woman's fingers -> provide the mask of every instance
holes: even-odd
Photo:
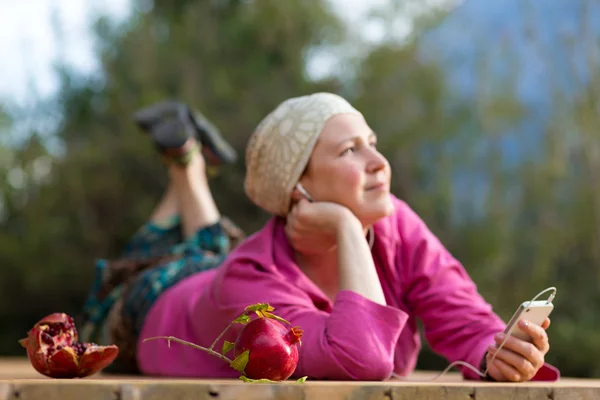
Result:
[[[537,368],[527,359],[521,355],[518,354],[504,348],[498,350],[495,346],[491,345],[488,349],[488,354],[492,355],[496,355],[495,360],[500,360],[517,371],[522,379],[527,380],[531,379],[535,375]]]
[[[522,340],[511,335],[504,343],[502,349],[509,350],[523,357],[527,360],[537,369],[543,365],[544,361],[544,353],[539,349],[533,343]],[[495,336],[496,346],[500,346],[504,340],[504,334],[500,334]]]
[[[488,373],[497,381],[509,381],[518,382],[524,380],[519,372],[519,371],[502,360],[497,358],[491,363],[493,355],[488,353],[487,358],[489,369]]]
[[[519,323],[519,327],[522,331],[530,336],[533,343],[544,356],[549,350],[549,342],[547,334],[544,328],[530,322],[526,320],[521,320]]]
[[[542,328],[545,330],[547,330],[549,327],[551,323],[550,319],[548,318],[546,318],[542,325]]]

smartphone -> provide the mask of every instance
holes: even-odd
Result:
[[[521,319],[525,319],[537,325],[541,326],[546,318],[550,315],[554,307],[552,302],[544,300],[530,302],[528,301],[522,303],[518,308],[505,329],[504,333],[508,334],[523,340],[531,342],[532,340],[528,334],[524,332],[518,327],[518,323]]]

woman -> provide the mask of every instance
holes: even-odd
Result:
[[[407,375],[414,370],[420,345],[416,319],[422,319],[426,337],[432,348],[450,361],[461,360],[477,366],[483,365],[497,352],[496,358],[489,370],[489,379],[499,381],[556,380],[559,371],[543,362],[549,347],[546,332],[549,320],[541,327],[530,325],[520,327],[534,338],[532,344],[511,337],[499,351],[494,346],[502,341],[503,323],[481,297],[462,266],[446,250],[409,206],[389,193],[390,166],[376,148],[376,137],[359,112],[339,96],[325,92],[286,100],[263,120],[249,141],[246,157],[247,171],[245,190],[252,201],[274,216],[264,227],[233,250],[218,267],[186,277],[161,294],[140,324],[136,355],[137,364],[143,373],[155,375],[209,377],[237,377],[237,373],[219,358],[183,346],[159,341],[141,342],[146,337],[170,335],[206,346],[249,304],[269,302],[276,313],[304,330],[299,363],[294,375],[322,379],[383,380],[392,374]],[[182,218],[189,234],[209,223],[218,221],[217,215],[208,221],[194,218],[186,207],[198,206],[202,197],[194,190],[186,201],[179,200]],[[463,368],[465,378],[479,379],[478,374]],[[233,341],[237,332],[235,328],[222,339]],[[196,152],[185,172],[199,158]],[[171,174],[175,183],[179,172]]]

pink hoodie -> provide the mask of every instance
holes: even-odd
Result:
[[[375,239],[372,253],[388,306],[382,306],[350,291],[340,291],[332,303],[319,288],[306,277],[293,260],[293,251],[284,232],[285,220],[274,217],[260,230],[235,249],[219,268],[191,276],[164,293],[149,312],[137,348],[139,366],[144,374],[186,377],[235,378],[240,375],[224,361],[200,351],[175,343],[168,348],[166,341],[141,342],[145,337],[170,335],[208,347],[224,328],[251,303],[269,303],[275,308],[274,312],[304,330],[298,365],[293,377],[307,376],[314,379],[358,380],[384,380],[392,374],[407,375],[414,370],[421,345],[416,318],[423,322],[425,336],[432,349],[450,361],[461,360],[478,367],[489,344],[493,343],[493,336],[506,326],[478,293],[476,287],[462,266],[445,248],[407,204],[393,197],[396,213],[374,225]],[[560,371],[546,363],[533,380],[558,380]],[[233,341],[242,326],[236,325],[223,339]],[[465,367],[462,374],[468,379],[480,378]],[[218,352],[222,346],[222,341],[215,348]]]

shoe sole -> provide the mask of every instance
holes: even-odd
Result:
[[[198,111],[193,111],[188,108],[188,115],[197,131],[196,137],[199,140],[203,147],[207,147],[212,152],[214,157],[224,163],[233,163],[237,160],[238,156],[235,150],[222,136],[218,128],[207,119],[203,114]]]
[[[167,100],[140,110],[133,114],[134,121],[139,128],[152,136],[152,131],[154,126],[162,122],[165,117],[176,117],[180,122],[183,129],[192,128],[194,133],[191,136],[195,137],[202,146],[203,153],[210,164],[217,165],[224,163],[234,163],[238,157],[237,153],[233,147],[223,139],[218,128],[213,124],[201,113],[197,111],[193,111],[186,104],[174,101]],[[191,121],[191,126],[187,125]]]

